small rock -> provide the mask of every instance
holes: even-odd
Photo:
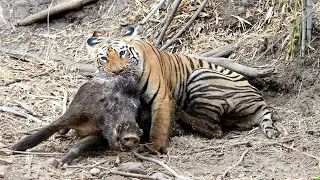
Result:
[[[7,148],[2,148],[0,151],[0,155],[4,155],[7,156],[12,155],[11,149]]]
[[[5,174],[7,170],[7,166],[0,166],[0,178],[4,178]]]
[[[150,176],[156,179],[171,179],[169,178],[171,177],[166,174],[159,172],[157,172],[153,174]]]
[[[3,156],[5,157],[0,156],[1,159],[0,163],[8,164],[12,164],[13,160],[12,161],[12,157],[8,156]]]
[[[64,172],[63,175],[68,177],[72,175],[74,175],[74,171],[72,170],[68,170]]]
[[[143,174],[147,174],[146,170],[144,170],[144,166],[143,168],[142,163],[132,162],[125,162],[127,163],[122,163],[118,166],[118,170],[120,171],[124,171],[132,173]]]
[[[1,142],[0,143],[0,149],[1,149],[7,146],[8,145],[6,145]],[[1,11],[0,10],[0,12],[1,12]]]
[[[59,161],[54,158],[51,158],[47,160],[46,163],[46,164],[51,166],[56,167],[59,165]]]
[[[100,174],[101,170],[97,168],[92,168],[90,171],[90,173],[91,175],[96,176]]]

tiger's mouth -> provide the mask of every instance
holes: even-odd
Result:
[[[104,66],[103,71],[109,74],[115,75],[128,76],[132,75],[132,73],[129,67],[126,67],[122,69],[116,70],[113,71],[106,67],[105,68]]]

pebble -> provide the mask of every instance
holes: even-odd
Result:
[[[47,160],[46,163],[48,165],[55,167],[57,167],[59,163],[59,161],[54,158],[51,158]]]
[[[171,179],[169,178],[171,177],[166,174],[159,172],[155,172],[157,173],[154,173],[150,176],[156,179]]]
[[[127,163],[122,163],[118,166],[118,170],[120,171],[124,171],[132,173],[143,174],[147,174],[146,170],[144,170],[144,166],[143,168],[142,163],[132,162],[125,162]]]
[[[92,168],[90,171],[90,173],[91,175],[96,176],[100,174],[101,170],[97,168]]]
[[[7,170],[7,166],[0,166],[0,178],[4,178],[5,174]]]

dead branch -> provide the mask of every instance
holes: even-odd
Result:
[[[203,57],[195,55],[192,56],[198,59],[205,60],[211,63],[222,66],[226,68],[234,71],[246,76],[253,77],[265,77],[274,74],[274,69],[262,69],[254,68],[242,65],[229,59],[225,58],[219,58]]]
[[[0,106],[0,111],[9,113],[17,115],[25,118],[30,119],[30,120],[40,124],[41,125],[48,125],[48,123],[44,122],[41,120],[29,114],[21,112],[19,112],[8,107]]]
[[[154,180],[156,178],[149,176],[140,174],[132,173],[125,172],[114,170],[110,170],[109,173],[112,174],[119,175],[127,177],[132,177],[140,179],[150,179]],[[167,180],[163,178],[158,178],[156,179],[163,180]]]
[[[73,69],[83,72],[93,73],[96,72],[96,68],[95,66],[91,64],[79,63],[71,63],[68,59],[68,58],[60,56],[55,56],[51,55],[49,58],[49,59],[57,61],[59,61],[64,65],[71,69]]]
[[[238,49],[241,44],[241,42],[236,43],[232,44],[231,44],[219,47],[220,48],[214,49],[212,50],[207,52],[200,55],[198,56],[207,57],[221,57],[230,55],[231,53]]]
[[[56,69],[54,68],[52,68],[44,72],[40,73],[39,74],[30,76],[29,78],[25,78],[17,79],[4,83],[0,83],[0,86],[6,86],[16,83],[24,81],[28,81],[32,79],[33,78],[41,76],[46,75],[55,71]],[[24,106],[23,108],[25,108]]]
[[[60,13],[72,10],[79,9],[84,5],[97,1],[98,0],[70,0],[70,1],[54,6],[45,10],[43,10],[35,14],[29,16],[23,19],[19,20],[16,21],[17,25],[23,26],[33,24],[31,23],[37,22],[46,18],[47,18],[48,15],[53,16],[51,15],[56,15]]]
[[[95,66],[93,65],[81,63],[72,63],[68,60],[69,58],[64,57],[60,56],[51,55],[50,54],[49,59],[52,60],[60,61],[63,65],[67,66],[72,69],[78,70],[82,72],[85,72],[94,73],[96,70]],[[45,59],[45,58],[38,55],[35,55],[31,53],[29,53],[13,50],[0,47],[0,51],[4,53],[13,58],[25,61],[31,62],[36,60],[36,61],[40,62],[41,59]],[[22,80],[15,80],[20,82]]]
[[[232,169],[233,169],[240,164],[243,160],[245,155],[248,153],[249,149],[247,149],[241,156],[237,163],[232,166],[225,171],[222,176],[223,179]]]
[[[32,54],[28,53],[15,50],[8,49],[0,47],[0,51],[3,52],[3,53],[8,55],[13,58],[20,60],[29,62],[31,61],[35,61],[35,60],[39,62],[40,62],[40,60],[39,56]]]
[[[203,9],[206,4],[207,4],[208,0],[204,0],[201,4],[197,11],[195,13],[188,22],[184,25],[180,31],[169,40],[160,48],[160,50],[164,50],[165,49],[170,45],[185,31],[189,28],[189,27],[194,21],[198,16]]]
[[[166,0],[161,0],[149,13],[146,17],[144,17],[142,21],[135,27],[135,32],[133,33],[138,33],[139,29],[140,29],[141,25],[145,24],[148,19],[150,19],[150,18],[156,11],[157,10],[159,9]]]
[[[207,148],[191,151],[193,152],[187,153],[191,155],[192,154],[203,152],[212,150],[221,149],[226,147],[230,147],[242,145],[250,145],[250,141],[243,141],[245,142],[240,142],[232,144],[226,145],[212,146]]]
[[[39,116],[37,117],[42,116],[40,114],[36,112],[33,108],[29,106],[25,103],[17,100],[14,100],[14,102],[18,104],[24,109],[30,113],[32,114],[30,115],[37,116]]]
[[[135,152],[132,152],[135,157],[139,159],[152,162],[157,164],[161,166],[167,170],[174,176],[179,179],[189,179],[178,174],[172,169],[169,166],[162,162],[158,160],[146,157],[139,154]]]
[[[172,6],[172,9],[169,15],[167,16],[165,24],[162,29],[157,41],[155,45],[157,47],[159,46],[165,34],[168,27],[172,21],[177,10],[179,5],[180,5],[181,1],[182,0],[175,0]]]

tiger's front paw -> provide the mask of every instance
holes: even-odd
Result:
[[[166,147],[156,148],[155,147],[151,145],[145,145],[147,144],[140,146],[138,150],[138,152],[147,152],[153,155],[166,154],[167,154],[167,149]]]

